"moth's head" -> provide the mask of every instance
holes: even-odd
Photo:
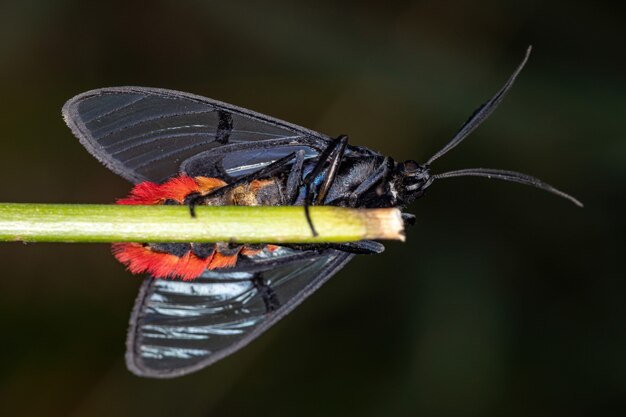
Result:
[[[430,167],[427,165],[422,165],[412,160],[408,160],[396,165],[394,178],[395,188],[398,200],[403,204],[407,204],[422,196],[425,190],[434,180],[430,173]]]

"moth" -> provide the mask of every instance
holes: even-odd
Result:
[[[461,176],[478,176],[521,183],[543,189],[581,205],[579,201],[534,177],[511,171],[476,168],[433,174],[430,165],[458,145],[492,113],[509,90],[528,58],[529,48],[522,62],[499,91],[475,111],[451,140],[423,164],[408,160],[401,163],[368,148],[349,144],[345,134],[335,138],[249,110],[193,94],[156,88],[134,87],[101,88],[83,93],[69,100],[63,107],[63,117],[82,145],[109,169],[135,184],[129,196],[118,202],[124,204],[187,204],[192,212],[196,205],[298,205],[330,205],[362,208],[405,207],[422,195],[435,180]],[[354,255],[380,253],[385,247],[374,240],[350,243],[319,245],[234,245],[226,242],[206,243],[127,243],[114,245],[114,254],[133,272],[146,274],[131,315],[127,341],[126,363],[130,371],[140,376],[160,378],[176,377],[204,368],[245,346],[290,312],[352,259]]]

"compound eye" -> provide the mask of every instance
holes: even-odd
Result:
[[[420,167],[418,163],[412,160],[408,160],[403,163],[403,168],[406,173],[411,174],[416,172],[420,170]]]

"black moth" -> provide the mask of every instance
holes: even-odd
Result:
[[[134,183],[146,181],[161,182],[179,174],[220,178],[230,184],[239,184],[265,177],[275,178],[281,187],[281,199],[271,203],[300,205],[321,204],[355,207],[403,207],[422,195],[434,180],[459,176],[479,176],[517,182],[544,189],[581,205],[576,199],[533,177],[515,172],[490,169],[468,169],[433,175],[430,171],[431,163],[455,147],[492,113],[509,89],[528,58],[529,48],[523,61],[502,88],[472,115],[450,142],[423,164],[410,161],[399,163],[370,149],[348,145],[346,135],[333,139],[322,134],[248,110],[196,95],[168,90],[138,87],[103,88],[83,93],[69,100],[62,109],[65,121],[89,152],[114,172]],[[385,248],[377,242],[367,241],[343,245],[282,247],[271,255],[240,261],[235,268],[207,271],[194,281],[155,279],[149,276],[143,282],[131,316],[127,342],[126,363],[131,372],[141,376],[163,378],[180,376],[203,368],[243,347],[287,314],[351,260],[355,253],[379,253]],[[200,198],[190,204],[203,204]]]

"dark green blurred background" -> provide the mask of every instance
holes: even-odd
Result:
[[[108,203],[128,192],[129,185],[91,157],[65,127],[59,112],[64,101],[83,91],[104,86],[145,85],[189,91],[266,113],[332,135],[348,133],[353,141],[399,159],[424,160],[448,140],[475,107],[494,93],[518,64],[528,43],[535,46],[530,62],[501,108],[472,138],[437,163],[434,171],[481,166],[519,170],[541,177],[580,198],[587,206],[582,210],[554,196],[525,187],[470,178],[441,181],[408,210],[418,217],[406,244],[390,243],[384,255],[358,258],[305,303],[248,348],[192,376],[166,381],[142,380],[126,371],[123,360],[126,323],[141,278],[129,275],[111,256],[107,245],[2,244],[0,291],[0,414],[43,416],[241,416],[417,415],[424,416],[582,416],[623,415],[626,409],[625,255],[626,109],[625,16],[605,2],[539,2],[405,1],[382,4],[350,1],[297,4],[293,2],[102,2],[33,0],[0,2],[0,202]]]

